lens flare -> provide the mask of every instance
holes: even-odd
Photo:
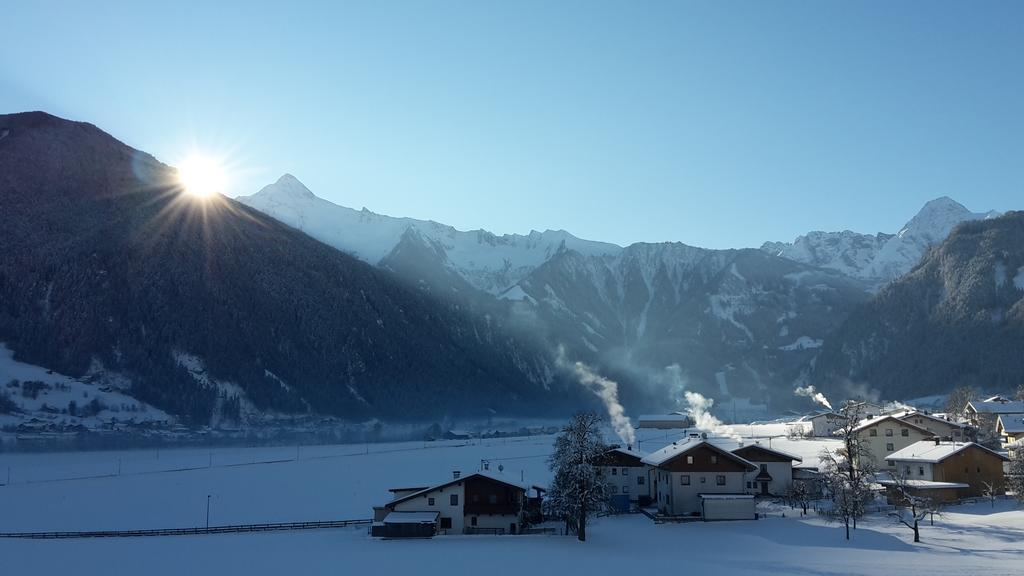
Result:
[[[221,163],[212,158],[200,155],[192,155],[181,162],[178,168],[178,178],[186,193],[197,198],[204,199],[223,192],[227,183],[226,173]]]

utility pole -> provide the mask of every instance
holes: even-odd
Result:
[[[210,503],[211,495],[207,494],[206,511],[206,529],[209,530]]]

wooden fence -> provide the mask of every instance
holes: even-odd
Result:
[[[258,532],[320,529],[329,528],[337,528],[361,525],[369,525],[373,521],[369,519],[351,520],[250,524],[186,528],[175,528],[136,530],[40,532],[18,532],[0,533],[0,538],[51,539],[132,537],[195,535]]]

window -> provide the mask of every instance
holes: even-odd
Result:
[[[872,428],[869,432],[869,436],[874,437],[878,436],[877,435],[877,429]]]
[[[628,475],[628,468],[624,467],[623,467],[621,471],[621,473],[623,476]]]
[[[977,467],[977,473],[981,473],[981,469],[980,467],[981,466]]]
[[[760,471],[763,472],[767,473],[767,464],[762,463],[761,465],[760,463]]]
[[[701,482],[702,484],[706,483],[706,477],[702,476],[701,478]]]
[[[435,498],[433,497],[429,497],[428,500],[428,505],[430,506],[434,506],[435,504]]]
[[[645,483],[645,478],[641,475],[642,476],[637,476],[637,484],[640,485],[644,485]]]
[[[886,450],[891,452],[892,451],[894,450],[894,444],[892,443],[887,443],[886,446]]]
[[[459,499],[458,494],[454,494],[450,495],[450,505],[453,506],[458,506],[459,504]]]
[[[488,497],[488,503],[494,505],[492,504],[497,504],[497,495],[495,494],[490,494]]]
[[[452,529],[452,519],[449,517],[442,517],[440,520],[440,529]]]
[[[687,456],[687,464],[693,464],[693,456]]]
[[[923,466],[919,466],[918,470],[918,474],[919,476],[923,476],[924,474],[924,468]]]
[[[709,458],[711,458],[711,464],[717,464],[718,462],[718,457],[717,455],[713,455]]]
[[[909,437],[909,429],[904,428],[902,429],[901,430],[901,436],[905,437]]]
[[[911,473],[911,468],[908,464],[907,466],[905,466],[904,474],[905,476],[909,476]]]
[[[625,494],[629,494],[630,490],[628,485],[624,485],[622,489],[622,493]]]
[[[690,485],[690,476],[688,475],[680,475],[681,485]]]
[[[885,431],[885,436],[888,437],[892,437],[893,435],[893,429],[889,428],[888,427]]]
[[[478,525],[478,517],[476,516],[472,516],[471,519],[471,526],[475,526],[474,527]]]
[[[726,476],[724,475],[717,475],[716,478],[716,485],[720,486],[724,486],[726,483]]]
[[[886,460],[887,466],[893,467],[895,465],[893,460]]]
[[[618,469],[616,468],[612,468],[611,471],[612,475],[617,475],[618,471]]]
[[[753,488],[751,480],[746,482],[746,487],[747,489],[751,489]]]

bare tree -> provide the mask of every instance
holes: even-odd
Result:
[[[858,429],[862,415],[860,405],[853,403],[848,403],[840,409],[842,424],[833,432],[841,441],[841,446],[835,450],[824,449],[821,454],[823,481],[832,499],[833,509],[833,517],[842,521],[846,527],[846,539],[849,539],[849,530],[851,526],[856,529],[857,519],[865,513],[867,502],[871,495],[870,484],[876,471],[876,464],[866,442],[860,435]]]
[[[954,416],[961,421],[966,419],[966,409],[968,404],[977,398],[977,392],[974,388],[967,386],[962,386],[953,390],[948,396],[946,410],[949,415]]]
[[[888,515],[913,531],[915,544],[920,542],[919,523],[930,514],[938,513],[938,507],[931,498],[916,495],[911,485],[912,481],[908,480],[905,475],[894,475],[889,485],[896,500],[897,510]]]
[[[803,516],[807,514],[807,510],[811,502],[814,498],[810,488],[805,482],[793,482],[787,491],[786,495],[786,499],[791,507],[800,507],[802,511],[801,514]]]
[[[556,516],[565,520],[567,531],[575,531],[580,541],[586,541],[586,526],[588,517],[607,505],[609,490],[604,480],[598,473],[597,464],[608,449],[603,439],[602,429],[603,419],[591,411],[575,415],[556,440],[554,453],[548,461],[554,477],[548,496],[548,508]]]
[[[998,484],[988,481],[982,481],[983,492],[983,496],[989,500],[992,508],[994,508],[995,501],[1000,494]]]

